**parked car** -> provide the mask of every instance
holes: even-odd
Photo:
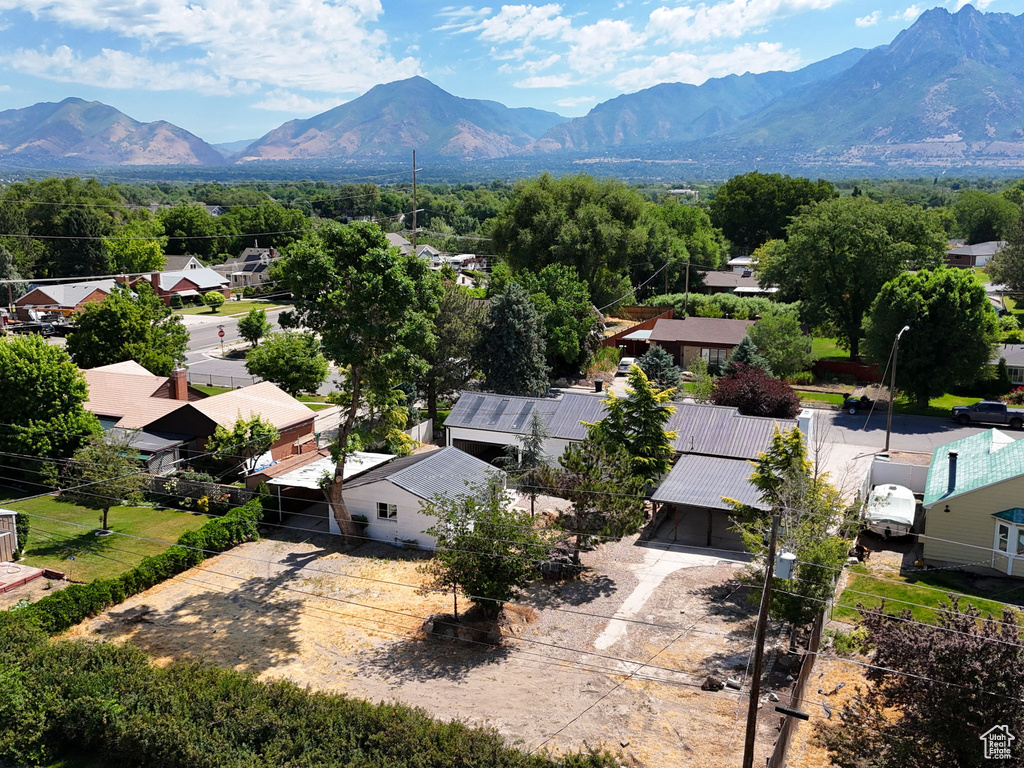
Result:
[[[620,359],[617,371],[618,374],[628,374],[630,367],[636,363],[636,357],[624,357]]]
[[[1024,425],[1024,409],[1010,408],[1004,403],[999,401],[981,401],[970,406],[953,406],[951,415],[954,421],[960,424],[980,423],[1003,424],[1015,429],[1021,429]]]

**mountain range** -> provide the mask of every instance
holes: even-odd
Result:
[[[668,82],[598,104],[585,116],[573,119],[537,109],[507,107],[497,102],[456,97],[421,77],[376,86],[362,96],[311,118],[292,120],[254,141],[213,145],[167,122],[141,123],[105,104],[74,99],[0,112],[0,162],[29,160],[36,165],[218,165],[265,161],[342,161],[367,163],[408,158],[410,151],[456,163],[512,158],[536,163],[554,159],[620,156],[684,160],[728,157],[866,167],[922,166],[1024,168],[1024,24],[1024,16],[981,12],[968,4],[953,15],[941,7],[929,10],[887,45],[870,50],[853,49],[793,72],[749,73],[708,80],[700,86]]]

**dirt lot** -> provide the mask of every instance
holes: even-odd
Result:
[[[514,625],[504,646],[459,645],[423,637],[421,627],[428,614],[451,611],[451,596],[415,591],[424,582],[416,567],[423,556],[373,544],[346,555],[336,553],[337,538],[282,535],[238,547],[75,628],[70,635],[132,642],[163,664],[178,657],[205,656],[224,666],[378,701],[391,700],[419,706],[437,717],[490,726],[524,747],[564,750],[599,744],[622,754],[627,764],[642,766],[727,766],[740,762],[746,702],[733,691],[703,692],[698,687],[708,673],[742,677],[750,652],[754,609],[735,580],[738,564],[621,542],[584,556],[591,570],[581,582],[538,584],[524,601],[538,609],[535,621]],[[774,741],[776,720],[764,708],[755,765],[762,765]],[[632,621],[608,620],[615,613]]]
[[[802,709],[812,717],[809,722],[799,724],[791,742],[787,763],[790,768],[829,768],[832,764],[827,751],[816,743],[814,736],[817,729],[838,721],[838,711],[855,696],[867,687],[862,667],[834,659],[823,658],[818,660],[808,683]],[[832,712],[830,718],[828,710]]]

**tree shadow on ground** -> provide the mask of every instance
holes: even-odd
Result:
[[[729,621],[742,621],[757,613],[757,602],[752,602],[750,598],[754,587],[734,579],[726,582],[705,587],[697,590],[696,594],[703,596],[708,600],[708,614]]]
[[[282,559],[274,574],[238,580],[230,576],[230,567],[195,569],[182,576],[188,584],[206,587],[205,591],[184,595],[171,605],[158,606],[147,603],[108,611],[93,628],[104,637],[126,636],[129,641],[153,657],[204,658],[220,666],[256,673],[285,663],[298,654],[299,619],[303,611],[303,602],[283,589],[301,569],[323,555],[323,550],[290,554]]]
[[[469,672],[478,668],[505,662],[513,652],[512,639],[500,645],[423,637],[394,643],[360,654],[359,661],[360,668],[367,674],[375,674],[380,678],[394,684],[440,680],[458,681],[464,679]]]
[[[84,555],[103,556],[109,554],[112,560],[125,558],[123,539],[119,542],[117,536],[98,536],[92,529],[75,534],[60,534],[49,531],[32,531],[26,551],[26,556],[63,560]],[[115,545],[120,543],[120,547]]]
[[[526,591],[527,600],[537,608],[557,607],[566,605],[575,606],[584,606],[600,598],[611,596],[618,591],[618,585],[611,577],[585,568],[580,578],[560,581],[536,581]]]

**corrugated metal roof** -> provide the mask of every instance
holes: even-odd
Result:
[[[397,459],[389,463],[366,472],[346,483],[345,487],[351,488],[386,480],[424,499],[429,499],[437,495],[466,493],[470,489],[486,482],[491,475],[504,473],[479,459],[454,447],[447,447],[440,450]]]
[[[445,422],[446,427],[468,428],[524,435],[529,429],[529,414],[533,408],[539,412],[552,438],[578,441],[585,438],[587,431],[585,424],[600,421],[605,413],[605,398],[592,395],[566,394],[559,399],[516,397],[482,393],[462,393]],[[666,426],[666,430],[678,432],[673,444],[675,451],[741,459],[753,459],[767,448],[776,428],[785,431],[797,426],[794,420],[743,416],[733,407],[676,403]]]
[[[748,481],[754,469],[748,461],[691,455],[683,455],[652,495],[652,500],[656,502],[723,510],[732,510],[731,506],[722,499],[730,498],[752,507],[764,510],[770,508],[760,500],[759,493]]]
[[[928,472],[924,505],[927,508],[940,501],[945,501],[989,485],[1024,475],[1024,440],[1017,440],[1012,436],[997,429],[990,429],[945,445],[935,450]],[[952,492],[948,492],[949,452],[956,452],[958,456],[954,488]]]

